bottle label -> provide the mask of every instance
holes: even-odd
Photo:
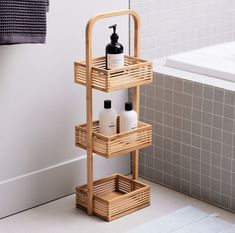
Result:
[[[107,126],[112,129],[113,128],[116,126],[114,122],[109,122],[111,123]]]
[[[131,130],[133,130],[137,128],[137,125],[132,125],[131,128]]]
[[[124,67],[124,53],[120,53],[122,54],[107,54],[107,68],[110,69],[114,69]]]

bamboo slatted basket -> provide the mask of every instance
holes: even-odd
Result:
[[[143,84],[152,83],[152,62],[142,59],[125,55],[124,62],[125,66],[123,68],[108,70],[105,67],[106,62],[105,57],[99,57],[93,60],[92,61],[92,69],[91,73],[92,79],[92,88],[100,90],[106,92],[110,92],[126,88],[137,86]],[[86,85],[86,62],[84,61],[82,62],[75,62],[74,65],[75,82],[82,85]]]
[[[93,144],[93,152],[104,157],[109,158],[117,156],[121,154],[127,153],[132,151],[138,149],[144,148],[152,144],[152,126],[146,123],[138,122],[138,126],[137,129],[131,131],[125,132],[110,136],[103,135],[99,133],[99,121],[94,121],[93,124],[93,134],[92,138]],[[83,124],[75,127],[75,142],[76,146],[86,149],[87,147],[87,125]]]
[[[135,11],[127,9],[128,10],[117,11],[100,14],[91,18],[88,22],[86,28],[86,62],[74,62],[74,82],[86,86],[86,124],[75,126],[75,142],[76,146],[87,150],[87,184],[76,188],[76,206],[87,211],[88,215],[94,214],[108,221],[113,220],[130,213],[150,205],[150,187],[137,181],[138,177],[138,173],[139,149],[150,146],[152,142],[152,126],[139,121],[136,129],[111,136],[106,136],[99,133],[99,122],[92,119],[92,109],[93,99],[92,89],[97,89],[104,92],[110,92],[122,89],[132,88],[134,110],[139,114],[139,91],[140,85],[147,84],[152,82],[152,62],[139,58],[139,16]],[[122,15],[129,15],[133,17],[135,25],[134,36],[134,57],[125,55],[124,67],[117,69],[105,70],[105,57],[92,58],[92,29],[96,21],[102,19]],[[121,155],[131,151],[132,159],[132,180],[119,174],[116,174],[93,182],[93,153],[109,158]]]
[[[94,196],[93,201],[94,214],[108,221],[112,221],[113,220],[142,208],[146,207],[150,205],[150,187],[142,183],[128,178],[119,174],[114,174],[114,175],[98,180],[93,183]],[[76,206],[84,210],[87,210],[87,185],[83,185],[76,188]]]

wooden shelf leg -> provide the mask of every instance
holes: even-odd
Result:
[[[92,84],[91,72],[92,66],[91,42],[91,40],[89,40],[90,30],[89,24],[87,24],[86,31],[86,61],[87,65],[86,72],[87,81],[86,92],[86,109],[87,129],[87,189],[88,187],[87,194],[87,211],[88,215],[92,215],[93,213],[93,148],[92,135],[93,131],[92,124]]]
[[[139,155],[139,151],[137,150],[135,151],[134,151],[130,154],[132,154],[132,178],[133,180],[137,180],[138,178],[138,169]]]
[[[92,215],[93,213],[93,159],[92,132],[93,131],[92,126],[92,95],[91,80],[92,79],[88,78],[89,82],[89,85],[87,85],[87,97],[86,95],[87,101],[87,146],[87,191],[87,211],[88,215]],[[90,65],[89,67],[89,73],[90,71]]]
[[[93,156],[92,151],[87,151],[87,189],[87,198],[88,196],[87,205],[87,211],[88,215],[92,215],[93,213]]]
[[[139,152],[138,150],[131,152],[132,156],[132,178],[133,180],[137,180],[138,178],[138,170],[139,156]],[[138,119],[139,117],[139,96],[140,90],[139,86],[133,88],[133,101],[134,109],[137,113]]]
[[[136,19],[135,21],[134,40],[134,55],[135,57],[139,57],[139,49],[140,39],[139,32],[140,34],[139,25],[139,19]],[[139,156],[139,152],[138,150],[131,152],[132,156],[132,178],[133,180],[137,180],[138,178],[138,170]],[[134,109],[137,113],[138,121],[139,119],[139,103],[140,87],[138,86],[133,88],[133,101]]]

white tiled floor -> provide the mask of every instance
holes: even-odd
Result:
[[[224,219],[233,223],[235,223],[235,214],[229,212],[198,200],[164,187],[148,181],[144,180],[144,182],[150,184],[152,189],[152,203],[150,207],[141,210],[119,219],[112,222],[106,222],[94,216],[87,216],[85,212],[75,208],[74,195],[69,196],[47,204],[9,217],[4,219],[0,220],[0,233],[77,233],[120,233],[164,215],[185,206],[190,205],[209,213],[217,213]]]

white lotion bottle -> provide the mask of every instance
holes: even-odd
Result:
[[[126,102],[125,105],[125,110],[120,112],[120,133],[133,130],[137,128],[137,115],[136,111],[133,110],[132,106],[132,102]]]
[[[115,135],[117,131],[117,127],[116,123],[117,117],[116,111],[112,108],[111,107],[111,100],[105,100],[104,103],[104,109],[100,111],[99,118],[99,132],[104,135],[109,136]]]

